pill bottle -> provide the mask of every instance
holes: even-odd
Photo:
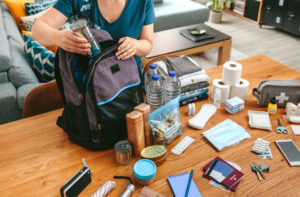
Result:
[[[271,98],[270,103],[269,101],[267,112],[268,110],[269,114],[273,115],[276,114],[277,110],[277,102],[275,97]]]

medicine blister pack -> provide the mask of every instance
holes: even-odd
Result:
[[[260,138],[256,138],[258,139],[256,140],[252,149],[252,151],[259,154],[263,154],[265,153],[267,148],[268,148],[269,142]]]
[[[195,141],[195,139],[188,136],[186,136],[170,151],[173,153],[177,155],[179,155],[189,146]]]

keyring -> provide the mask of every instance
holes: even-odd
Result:
[[[256,160],[253,160],[249,163],[250,167],[254,166],[258,166],[260,163]],[[258,165],[253,165],[254,162],[255,164],[255,161]]]

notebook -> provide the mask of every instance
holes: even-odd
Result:
[[[185,197],[185,194],[188,183],[189,178],[190,174],[188,171],[187,173],[185,173],[168,177],[167,179],[175,197]],[[192,178],[189,192],[188,197],[202,197],[202,196],[195,183],[193,179]]]
[[[244,175],[244,174],[235,168],[219,157],[216,157],[215,159],[210,162],[203,168],[205,172],[204,177],[214,180],[219,183],[232,190],[232,191],[236,191],[237,187],[242,179]]]
[[[200,35],[194,35],[190,34],[188,30],[186,29],[182,29],[184,30],[180,30],[180,34],[185,37],[195,42],[204,40],[213,38],[213,36],[209,34],[205,33]]]

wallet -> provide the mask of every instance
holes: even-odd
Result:
[[[271,98],[275,97],[277,101],[277,106],[280,107],[286,107],[286,104],[289,102],[296,104],[300,102],[300,81],[296,80],[273,80],[267,79],[269,80],[264,80],[260,82],[258,87],[257,88],[253,88],[252,93],[257,99],[257,102],[259,106],[263,106],[264,107],[268,106],[269,102],[270,102]]]

